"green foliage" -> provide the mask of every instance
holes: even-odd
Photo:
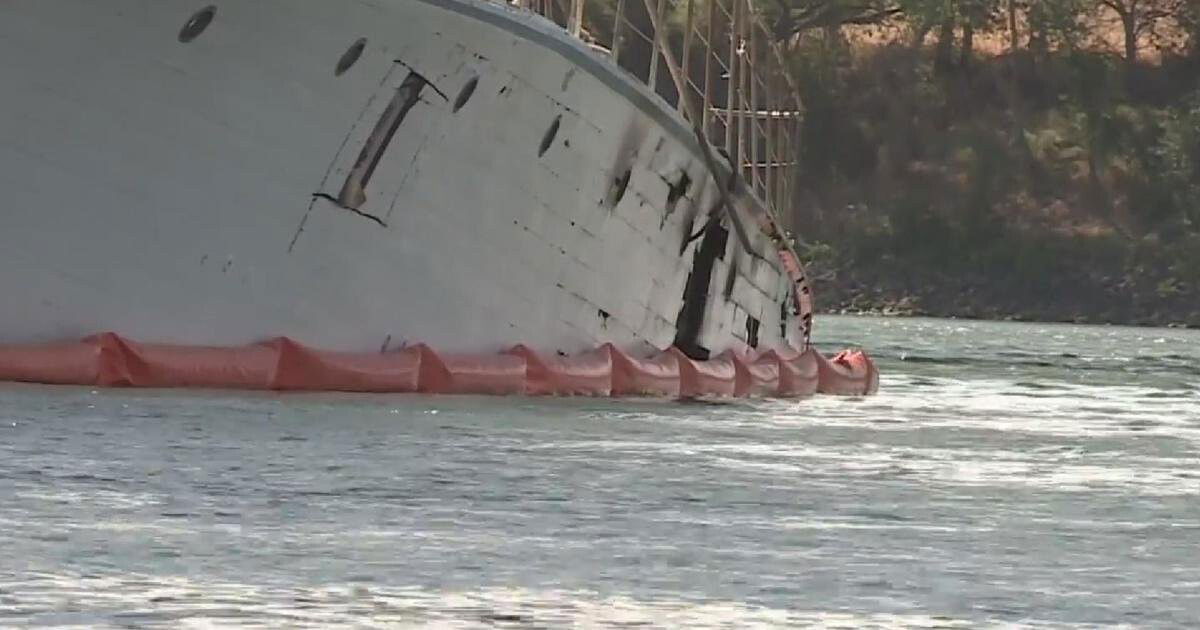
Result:
[[[977,61],[972,73],[947,78],[934,72],[934,51],[897,44],[834,58],[811,42],[797,50],[796,69],[808,110],[801,132],[803,193],[807,201],[826,208],[819,221],[797,225],[808,240],[835,243],[836,255],[814,256],[816,265],[847,270],[840,277],[869,277],[859,284],[900,287],[901,291],[936,291],[925,287],[970,285],[970,293],[995,303],[1020,295],[1013,304],[1041,304],[1042,312],[1054,312],[1059,302],[1121,321],[1160,318],[1164,312],[1200,311],[1200,78],[1167,66],[1142,68],[1143,81],[1132,85],[1121,59],[1069,46],[1017,64],[1007,57]],[[925,3],[930,21],[945,18],[937,9],[955,3]],[[1077,36],[1065,22],[1056,31],[1064,40]]]
[[[1082,17],[1097,6],[1098,0],[1031,0],[1028,4],[1026,11],[1031,46],[1044,46],[1046,50],[1064,50],[1069,51],[1077,49],[1081,39],[1089,34]]]
[[[853,24],[870,24],[880,22],[899,14],[901,8],[891,0],[778,0],[765,6],[767,14],[773,18],[776,35],[782,40],[811,30]]]

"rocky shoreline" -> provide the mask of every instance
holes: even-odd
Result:
[[[893,277],[889,274],[838,272],[819,276],[813,292],[818,312],[836,314],[866,314],[882,316],[920,316],[985,320],[1124,325],[1200,329],[1200,296],[1191,290],[1161,296],[1158,291],[1096,282],[1092,279],[1063,278],[1042,287],[1013,286],[1001,281],[941,274],[931,277]]]

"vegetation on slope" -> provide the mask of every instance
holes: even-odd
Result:
[[[1197,3],[1148,0],[1113,0],[1012,3],[912,0],[906,4],[796,0],[799,4],[853,6],[834,24],[806,31],[789,43],[807,108],[802,134],[803,181],[795,205],[797,227],[806,242],[820,306],[827,310],[895,311],[950,316],[1076,321],[1200,325],[1200,54],[1196,25]],[[885,14],[901,37],[863,37],[863,29],[846,26]],[[1113,6],[1121,6],[1133,19],[1130,28]],[[977,50],[980,41],[991,43],[993,51]]]

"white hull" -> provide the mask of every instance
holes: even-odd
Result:
[[[703,225],[718,192],[681,119],[638,83],[542,18],[470,0],[230,0],[219,2],[213,23],[189,44],[178,41],[179,30],[204,0],[6,0],[0,14],[0,344],[48,341],[110,330],[145,341],[231,346],[281,334],[327,349],[366,351],[420,341],[445,350],[489,351],[523,342],[541,350],[573,352],[608,340],[633,351],[671,346],[701,238],[680,246]],[[714,262],[698,345],[714,352],[745,345],[756,328],[758,346],[800,345],[800,332],[787,307],[789,283],[776,265],[753,259],[730,234],[722,259]],[[410,71],[428,81],[386,145],[357,214],[333,202]],[[360,60],[338,77],[337,60],[361,37],[368,41]],[[765,236],[750,228],[754,247],[767,260],[775,256]],[[453,103],[473,79],[477,87],[456,113]],[[627,170],[629,185],[614,203]]]

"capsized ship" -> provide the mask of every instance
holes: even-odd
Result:
[[[531,0],[520,6],[472,0],[226,0],[212,4],[180,0],[10,0],[0,6],[0,294],[0,380],[129,385],[195,385],[386,391],[529,391],[607,393],[867,393],[878,384],[873,364],[859,352],[827,360],[811,350],[812,300],[807,279],[775,211],[791,198],[799,98],[751,0],[618,0],[615,15],[584,16],[583,0]],[[683,37],[667,33],[667,18],[684,12]]]

